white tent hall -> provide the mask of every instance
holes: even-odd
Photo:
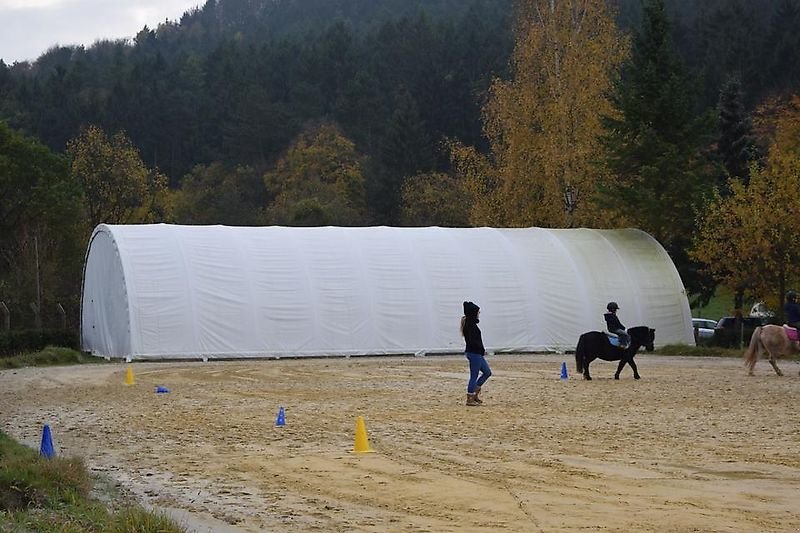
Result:
[[[683,284],[669,256],[657,241],[641,230],[452,228],[344,227],[255,227],[100,224],[92,234],[86,255],[81,306],[81,349],[97,356],[135,360],[457,353],[464,350],[459,328],[463,301],[470,300],[482,307],[480,325],[487,350],[494,352],[573,351],[580,333],[604,329],[603,315],[608,300],[620,303],[619,318],[628,327],[643,325],[655,328],[656,345],[679,343],[694,345],[691,315]]]

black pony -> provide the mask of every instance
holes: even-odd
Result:
[[[640,347],[644,346],[647,351],[653,351],[655,330],[643,325],[626,330],[630,336],[630,346],[625,349],[613,346],[605,333],[598,331],[593,331],[582,334],[579,339],[575,352],[577,372],[583,374],[585,380],[592,380],[589,371],[589,363],[598,358],[608,361],[620,361],[613,379],[619,379],[620,374],[626,363],[630,365],[633,371],[635,380],[640,378],[634,358]]]

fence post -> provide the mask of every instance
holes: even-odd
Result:
[[[35,327],[38,331],[42,331],[42,324],[40,312],[39,308],[35,303],[31,302],[30,307],[34,313]]]
[[[5,303],[0,300],[0,312],[2,312],[4,319],[3,321],[4,325],[4,329],[5,333],[10,333],[10,312]]]
[[[66,330],[67,328],[66,316],[66,312],[62,305],[59,302],[57,305],[57,310],[59,314],[60,318],[61,328],[62,330]]]

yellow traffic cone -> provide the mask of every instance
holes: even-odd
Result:
[[[135,383],[134,375],[133,370],[131,366],[129,366],[127,370],[126,378],[125,383],[127,385],[134,385]]]
[[[355,442],[353,452],[358,453],[373,453],[374,451],[370,447],[365,425],[364,420],[362,416],[358,416],[356,420],[355,437]]]

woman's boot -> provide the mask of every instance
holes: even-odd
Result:
[[[469,406],[478,406],[481,404],[480,403],[476,401],[474,393],[467,393],[466,405]]]
[[[481,387],[479,386],[477,386],[474,393],[474,399],[478,404],[482,404],[483,403],[481,399],[480,400],[479,395],[481,391]]]

